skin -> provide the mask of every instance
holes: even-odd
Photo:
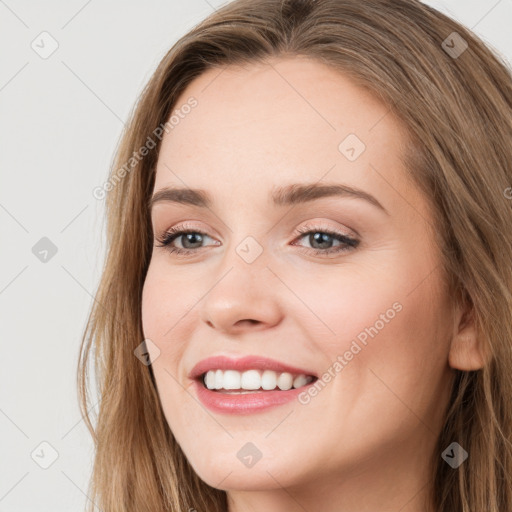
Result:
[[[144,333],[155,344],[149,346],[158,390],[168,424],[195,471],[209,485],[228,491],[229,511],[416,512],[430,511],[428,460],[442,424],[454,368],[475,369],[483,366],[479,343],[467,310],[454,303],[445,288],[439,250],[433,243],[432,218],[426,199],[407,179],[401,156],[407,132],[382,103],[338,72],[316,61],[299,57],[205,72],[188,86],[177,103],[177,109],[193,95],[199,104],[163,137],[156,173],[155,192],[164,187],[182,186],[205,189],[214,197],[212,209],[167,202],[156,203],[151,214],[155,238],[185,221],[208,236],[192,246],[183,235],[174,241],[174,247],[192,248],[189,256],[174,255],[156,241],[144,286],[142,306]],[[295,402],[250,415],[222,415],[205,409],[197,399],[188,371],[199,361],[211,355],[264,355],[323,375],[365,329],[373,325],[396,302],[402,307],[307,405]],[[273,206],[269,199],[273,186],[319,181],[354,186],[372,194],[387,209],[388,215],[362,198],[330,197],[292,206]],[[327,256],[313,254],[314,239],[295,230],[306,225],[321,232],[323,228],[356,237],[361,243],[354,249]],[[337,147],[352,132],[367,146],[355,161],[349,161]],[[263,251],[250,265],[239,256],[235,248],[249,235],[259,242]],[[263,457],[250,469],[241,463],[236,454],[246,442],[253,442]]]

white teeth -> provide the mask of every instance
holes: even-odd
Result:
[[[277,380],[277,384],[280,389],[283,390],[288,390],[292,388],[293,382],[293,376],[289,373],[285,372],[280,374]]]
[[[260,373],[256,370],[247,370],[241,374],[241,381],[240,388],[248,390],[258,390],[261,386],[261,378]],[[234,373],[239,373],[238,371]]]
[[[234,370],[222,370],[218,369],[208,371],[203,379],[204,384],[208,389],[223,390],[259,390],[260,388],[264,390],[273,390],[277,388],[281,390],[288,390],[292,388],[299,388],[311,382],[314,378],[303,374],[294,376],[287,372],[279,373],[270,370],[266,370],[262,372],[258,370],[248,370],[243,372],[239,372]]]
[[[265,390],[274,390],[277,385],[277,381],[276,372],[268,370],[264,370],[261,380],[261,387]]]
[[[220,369],[215,372],[215,389],[221,389],[223,385],[223,373]]]
[[[216,378],[215,372],[211,371],[210,371],[206,373],[205,384],[208,389],[213,389],[215,388]]]
[[[293,382],[293,386],[294,388],[298,388],[303,386],[308,383],[308,381],[307,377],[303,375],[300,375],[296,377]]]
[[[223,379],[222,381],[224,389],[239,389],[241,380],[239,372],[231,370],[227,370],[223,372]]]

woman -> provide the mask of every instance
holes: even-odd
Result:
[[[180,39],[164,58],[147,85],[126,129],[109,180],[95,197],[106,191],[109,247],[104,271],[82,344],[79,378],[83,413],[97,446],[90,493],[97,507],[110,511],[309,511],[512,512],[512,258],[512,78],[505,64],[467,29],[417,0],[321,0],[315,1],[237,0],[224,6]],[[95,429],[88,418],[87,365],[93,347],[102,401]]]

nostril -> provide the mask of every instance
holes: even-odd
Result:
[[[237,322],[236,325],[242,324],[240,325],[242,325],[246,322],[252,325],[257,324],[261,323],[260,322],[256,320],[252,319],[245,319]]]

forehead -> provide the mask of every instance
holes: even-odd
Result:
[[[357,86],[340,72],[312,59],[296,57],[240,66],[230,66],[218,69],[209,69],[191,83],[178,99],[174,108],[174,113],[193,96],[198,105],[187,111],[163,138],[157,168],[155,190],[165,186],[188,186],[192,188],[209,188],[216,194],[229,196],[235,188],[245,199],[256,191],[294,182],[336,181],[374,191],[382,185],[382,173],[386,181],[403,186],[404,170],[400,160],[406,136],[403,126],[392,116],[387,107],[367,91]],[[345,153],[347,146],[353,145],[360,156],[350,160]],[[389,196],[390,189],[383,194]]]

